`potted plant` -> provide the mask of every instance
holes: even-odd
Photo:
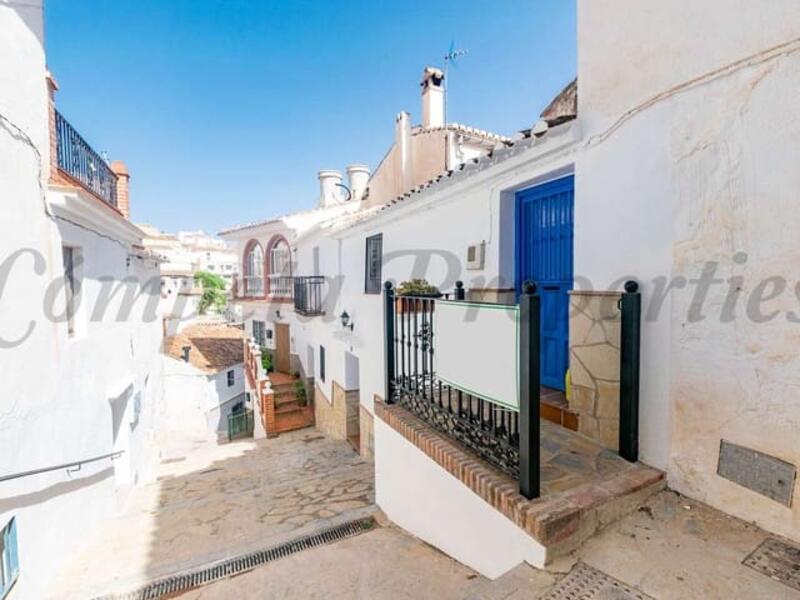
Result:
[[[399,313],[406,312],[420,312],[430,304],[430,310],[433,311],[434,303],[432,302],[428,303],[421,299],[433,299],[442,297],[441,293],[437,287],[431,284],[424,279],[417,279],[419,278],[401,282],[397,289],[396,307]]]

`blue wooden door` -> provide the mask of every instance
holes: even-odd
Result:
[[[516,220],[517,294],[521,292],[522,283],[533,280],[537,285],[541,301],[541,384],[563,391],[566,371],[568,367],[568,339],[569,293],[573,284],[574,176],[569,176],[521,191],[516,194]]]

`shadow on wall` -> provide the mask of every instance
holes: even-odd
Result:
[[[79,598],[105,594],[111,591],[129,591],[143,583],[233,556],[265,548],[309,533],[313,530],[364,517],[374,511],[373,469],[344,442],[333,440],[313,430],[303,430],[260,441],[242,440],[220,446],[206,442],[188,443],[181,453],[161,462],[159,480],[140,489],[123,518],[114,519],[110,528],[104,530],[102,539],[93,540],[86,552],[73,567],[66,587]]]
[[[38,505],[63,495],[72,493],[81,489],[90,487],[114,477],[114,467],[112,466],[96,472],[87,477],[83,477],[57,483],[35,492],[0,498],[0,514],[22,509]]]
[[[9,9],[16,13],[20,20],[37,40],[40,46],[44,47],[43,11],[42,2],[34,2],[25,3],[21,2],[10,5],[3,3],[2,8]]]

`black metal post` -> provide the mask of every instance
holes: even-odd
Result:
[[[457,281],[455,285],[456,287],[454,295],[454,300],[461,301],[465,300],[465,292],[462,281]]]
[[[638,458],[639,385],[640,373],[641,302],[638,283],[634,281],[627,281],[624,286],[625,292],[621,297],[619,305],[621,313],[620,379],[620,411],[619,452],[620,456],[631,462],[636,462]]]
[[[394,403],[395,363],[395,295],[391,281],[386,281],[384,285],[384,294],[385,350],[385,396],[384,401],[388,404]]]
[[[538,498],[540,494],[540,299],[536,294],[536,285],[531,282],[526,282],[523,287],[523,293],[520,297],[519,380],[519,449],[520,493],[528,499]]]

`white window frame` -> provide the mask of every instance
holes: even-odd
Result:
[[[244,296],[259,296],[263,295],[264,289],[263,273],[264,267],[264,255],[260,243],[255,243],[249,250],[245,257],[244,272],[243,278],[244,282]]]
[[[19,575],[19,555],[18,548],[16,519],[12,517],[0,531],[0,568],[0,599],[4,599],[9,593],[18,579]]]
[[[283,298],[292,296],[293,292],[292,288],[291,273],[291,251],[287,242],[283,239],[279,239],[270,250],[270,267],[268,276],[270,281],[269,290],[270,296]]]

